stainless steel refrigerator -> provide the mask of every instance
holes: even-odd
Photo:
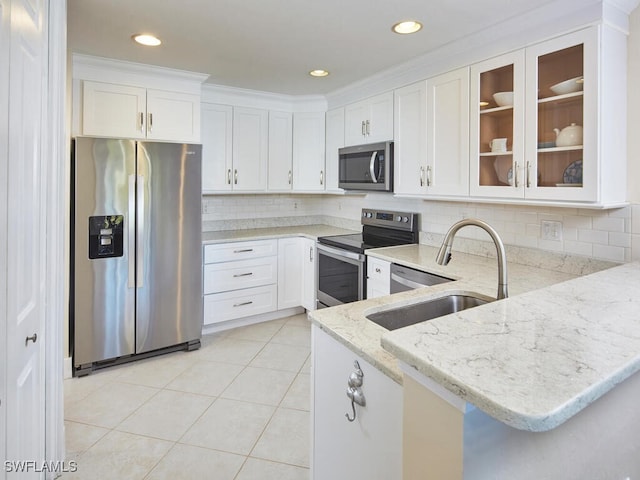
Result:
[[[89,373],[95,368],[137,358],[168,349],[194,349],[199,347],[202,324],[201,167],[201,146],[120,139],[78,137],[74,141],[72,165],[72,230],[70,328],[74,375],[78,376]]]

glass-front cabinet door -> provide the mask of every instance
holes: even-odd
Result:
[[[471,171],[470,194],[475,196],[540,200],[597,201],[598,162],[597,99],[598,84],[597,29],[591,28],[570,34],[474,65],[471,69]]]
[[[527,85],[526,116],[525,196],[529,198],[585,201],[596,200],[597,190],[597,109],[596,98],[598,89],[597,60],[596,48],[598,31],[592,29],[578,32],[528,48],[526,52]]]
[[[524,153],[524,97],[525,93],[524,78],[525,54],[520,51],[494,58],[472,66],[470,72],[471,84],[470,101],[471,105],[470,182],[470,195],[498,197],[522,197],[524,193],[523,171]]]

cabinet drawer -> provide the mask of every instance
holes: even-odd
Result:
[[[274,255],[277,255],[277,240],[266,240],[262,241],[236,242],[222,244],[206,245],[204,249],[204,263],[211,263],[226,262],[237,260],[242,260],[250,258],[256,258]]]
[[[277,257],[271,256],[255,259],[250,259],[230,262],[206,264],[204,268],[204,294],[216,293],[239,289],[242,289],[277,283]]]
[[[277,285],[272,285],[264,286],[235,291],[205,295],[204,298],[204,324],[206,325],[269,312],[277,310]]]

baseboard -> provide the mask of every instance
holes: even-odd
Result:
[[[70,357],[65,357],[64,360],[63,378],[66,379],[72,378],[72,358]]]
[[[211,324],[203,326],[202,333],[203,335],[212,334],[236,328],[286,317],[306,312],[303,307],[295,307],[291,308],[252,316]]]

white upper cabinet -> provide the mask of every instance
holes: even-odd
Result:
[[[82,135],[192,142],[200,142],[200,96],[188,93],[151,89],[135,86],[98,82],[85,80],[82,84]]]
[[[298,191],[323,191],[325,187],[325,112],[295,112],[293,116],[293,190]]]
[[[167,139],[186,142],[200,142],[201,117],[200,96],[191,94],[152,89],[147,89],[147,139],[162,140]]]
[[[453,196],[468,195],[469,191],[469,69],[465,67],[427,80],[427,146],[426,171],[423,176],[427,194],[441,196]]]
[[[268,110],[239,107],[233,107],[233,166],[231,174],[232,185],[233,191],[266,191],[267,177],[268,139]]]
[[[393,92],[391,91],[372,97],[345,107],[345,145],[347,146],[379,142],[393,140]]]
[[[202,159],[202,185],[203,193],[214,191],[230,191],[232,187],[232,138],[233,110],[232,106],[203,103],[201,107],[201,121]]]
[[[525,104],[527,119],[525,135],[525,165],[524,178],[525,198],[584,201],[597,201],[599,124],[605,119],[598,119],[598,31],[593,28],[536,45],[526,50],[526,78]],[[615,93],[602,91],[604,96]],[[607,124],[601,123],[603,130]],[[602,152],[606,157],[610,152]]]
[[[615,28],[599,25],[575,32],[472,66],[471,99],[471,194],[475,196],[516,199],[521,200],[608,206],[618,205],[626,201],[626,69],[626,36]]]
[[[269,111],[269,118],[268,164],[268,187],[269,191],[288,191],[292,190],[293,184],[293,117],[291,112]]]
[[[343,192],[338,186],[339,176],[338,150],[345,146],[344,137],[345,139],[345,118],[344,107],[330,110],[326,113],[325,130],[325,191]]]
[[[98,82],[83,81],[82,119],[82,134],[89,136],[109,136],[127,138],[145,138],[146,100],[146,88]]]
[[[525,56],[522,50],[490,59],[472,66],[470,89],[471,113],[470,170],[471,174],[470,193],[477,196],[510,197],[524,196],[524,112]]]
[[[426,112],[427,108],[426,101],[426,80],[394,90],[394,193],[399,194],[423,194],[427,191],[425,185],[426,163]]]

